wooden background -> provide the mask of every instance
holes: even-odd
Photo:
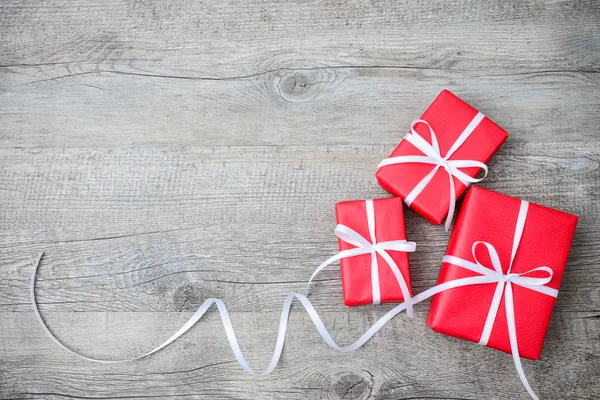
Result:
[[[229,307],[242,346],[253,368],[264,368],[273,349],[281,303],[287,292],[302,290],[315,266],[336,251],[333,210],[336,201],[386,196],[374,179],[374,169],[443,87],[450,89],[504,127],[512,135],[491,163],[491,173],[482,186],[582,216],[540,362],[524,361],[525,371],[537,393],[544,399],[593,399],[600,391],[600,1],[306,1],[286,2],[235,0],[221,2],[112,0],[36,1],[2,0],[0,18],[0,399],[30,399],[256,399],[527,399],[509,355],[433,332],[424,325],[428,304],[419,305],[414,319],[398,316],[361,350],[345,356],[326,347],[299,306],[293,308],[286,347],[279,368],[267,378],[250,378],[239,368],[228,346],[218,317],[214,311],[178,342],[148,359],[125,365],[99,365],[76,359],[55,346],[38,326],[29,303],[28,283],[35,256],[45,250],[38,283],[41,312],[60,338],[81,352],[96,357],[120,358],[142,354],[172,334],[207,297],[221,297]],[[338,341],[349,344],[391,306],[348,308],[342,305],[339,271],[332,266],[315,286],[311,299]],[[433,226],[409,211],[406,217],[408,237],[421,247],[410,258],[415,293],[434,285],[447,240],[443,227]]]

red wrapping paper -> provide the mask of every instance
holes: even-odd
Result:
[[[371,254],[340,259],[343,297],[346,306],[352,306],[372,304],[373,300],[371,281]],[[374,199],[375,223],[375,234],[377,242],[407,239],[404,226],[403,203],[400,198],[384,198],[382,199]],[[336,204],[336,221],[354,230],[365,238],[370,239],[365,200],[358,201],[344,201]],[[400,287],[391,269],[382,257],[377,253],[381,303],[390,302],[400,302],[404,300]],[[407,252],[387,251],[396,263],[407,284],[411,296],[409,265]],[[354,246],[338,239],[339,251],[355,248]]]
[[[443,90],[424,113],[421,118],[429,123],[435,132],[439,143],[441,156],[445,156],[452,145],[464,129],[477,114],[477,110],[447,90]],[[486,117],[481,122],[459,149],[451,156],[449,160],[473,160],[486,163],[506,140],[508,136],[507,132]],[[440,168],[425,189],[415,198],[410,207],[431,223],[441,224],[448,213],[450,194],[448,174],[444,169]],[[387,191],[404,199],[421,180],[435,167],[431,164],[409,163],[384,166],[377,171],[376,177],[380,185]],[[389,157],[413,155],[423,155],[423,153],[406,140],[402,140]],[[425,139],[431,143],[431,136],[426,125],[418,124],[414,129]],[[456,190],[456,200],[460,197],[467,188],[457,177],[453,177]],[[460,169],[468,175],[474,177],[479,173],[479,168],[473,167]]]
[[[474,262],[471,247],[476,240],[490,242],[497,250],[504,274],[509,267],[514,233],[521,200],[502,194],[473,186],[466,195],[450,238],[446,254]],[[511,273],[522,273],[541,266],[550,267],[553,271],[553,278],[546,286],[557,289],[560,285],[578,218],[577,216],[535,204],[530,202],[522,237],[512,267]],[[496,283],[457,287],[433,296],[426,324],[435,331],[479,343],[494,294]],[[513,284],[516,328],[520,356],[531,359],[539,359],[556,298]],[[487,346],[506,352],[511,354],[503,295]],[[449,263],[443,263],[437,284],[478,274]],[[489,269],[492,264],[483,246],[479,246],[476,256]]]

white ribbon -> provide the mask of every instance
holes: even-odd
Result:
[[[237,361],[248,374],[255,376],[263,376],[272,372],[279,361],[284,345],[288,318],[292,302],[295,298],[299,300],[309,315],[318,332],[329,347],[344,352],[351,352],[360,348],[388,322],[404,310],[410,310],[412,306],[446,290],[459,287],[480,284],[497,283],[496,288],[480,340],[480,344],[487,344],[503,294],[504,295],[509,338],[511,351],[517,372],[525,388],[533,399],[538,400],[527,380],[521,363],[518,348],[512,285],[516,285],[557,298],[558,290],[545,286],[552,278],[553,270],[545,266],[535,268],[523,273],[517,274],[510,272],[522,235],[528,208],[528,202],[522,200],[515,230],[510,264],[507,273],[503,273],[496,249],[490,243],[479,241],[475,242],[472,247],[473,262],[452,256],[444,256],[443,261],[480,274],[481,275],[448,281],[433,287],[412,297],[405,297],[406,301],[396,306],[384,315],[357,340],[349,346],[339,346],[332,338],[312,305],[305,295],[298,293],[290,293],[284,300],[275,348],[268,367],[263,372],[256,372],[250,368],[243,355],[236,338],[227,309],[222,300],[214,298],[207,299],[185,324],[167,340],[153,350],[133,358],[117,360],[108,360],[91,358],[76,352],[65,345],[52,333],[40,315],[35,294],[35,287],[37,272],[43,253],[37,259],[32,275],[30,288],[32,304],[37,319],[47,334],[59,347],[72,354],[89,361],[101,363],[125,363],[146,357],[164,348],[184,334],[195,325],[212,305],[216,304],[231,348]],[[374,241],[367,246],[367,241],[355,232],[346,227],[340,230],[336,229],[336,234],[340,234],[357,248],[342,251],[319,266],[313,277],[326,265],[342,258],[382,251],[387,262],[392,258],[383,250],[414,251],[414,243],[402,241],[395,241],[380,243]],[[486,247],[494,269],[484,267],[478,260],[475,253],[476,247],[482,244]],[[546,276],[542,278],[526,276],[535,272],[544,272]],[[377,244],[376,250],[371,249]]]
[[[40,314],[35,293],[35,286],[37,273],[43,254],[42,252],[37,259],[33,270],[30,287],[31,300],[34,312],[38,321],[48,336],[61,348],[71,354],[88,361],[107,364],[125,363],[137,360],[151,355],[164,348],[179,338],[195,325],[212,305],[216,305],[230,346],[236,359],[244,371],[253,376],[262,376],[270,374],[277,365],[283,350],[287,328],[288,319],[293,299],[298,299],[307,312],[318,332],[328,346],[336,350],[347,353],[354,351],[360,348],[390,320],[406,308],[406,303],[402,303],[388,312],[361,336],[358,340],[347,346],[340,346],[334,341],[314,308],[305,295],[298,293],[291,293],[285,298],[282,309],[275,348],[269,364],[266,369],[261,372],[255,372],[247,363],[239,346],[226,306],[221,299],[213,298],[207,299],[183,326],[169,338],[154,349],[136,357],[125,359],[111,360],[88,357],[73,350],[61,342],[48,327]]]
[[[455,177],[467,187],[470,183],[478,183],[487,176],[488,168],[486,164],[475,160],[450,160],[451,156],[458,150],[479,124],[485,117],[480,111],[470,122],[462,132],[448,151],[445,156],[442,157],[437,138],[433,129],[427,121],[419,119],[412,122],[410,132],[404,138],[424,154],[424,156],[398,156],[385,159],[378,165],[378,169],[389,165],[407,163],[422,163],[435,165],[432,171],[421,180],[406,197],[404,200],[408,207],[410,207],[415,198],[421,193],[441,167],[448,173],[450,190],[448,214],[446,218],[445,226],[445,230],[448,231],[452,220],[455,208],[455,188],[453,177]],[[472,167],[478,167],[484,170],[484,176],[481,178],[474,178],[459,170],[462,168],[469,168]],[[428,127],[431,137],[431,144],[421,136],[414,128],[418,123],[423,123]]]
[[[318,273],[327,266],[342,259],[367,254],[371,254],[371,278],[373,298],[373,304],[380,304],[380,287],[377,254],[381,255],[392,271],[399,285],[403,297],[407,303],[407,313],[411,318],[413,313],[410,293],[405,279],[397,265],[387,251],[415,252],[417,243],[404,240],[397,240],[382,242],[377,242],[375,234],[375,216],[373,200],[365,200],[368,226],[371,242],[352,229],[339,223],[334,230],[335,235],[343,241],[355,246],[355,248],[344,250],[329,258],[318,266],[309,279],[308,286],[309,286]]]

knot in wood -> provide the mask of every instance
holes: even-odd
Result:
[[[366,399],[371,396],[373,387],[373,381],[370,374],[361,372],[341,372],[333,374],[329,377],[328,382],[324,386],[322,396],[323,399],[332,400],[353,400]]]
[[[209,297],[218,297],[214,287],[208,288],[200,282],[184,282],[177,287],[173,292],[172,299],[175,309],[182,311],[196,311],[199,306]]]
[[[334,69],[322,68],[298,69],[282,69],[278,75],[274,82],[276,91],[282,99],[288,102],[303,102],[313,100],[318,98],[329,91],[333,82],[337,79]]]

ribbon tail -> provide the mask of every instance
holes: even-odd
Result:
[[[488,343],[490,337],[500,304],[505,286],[505,281],[499,281],[496,286],[495,292],[487,315],[482,334],[480,339],[479,344],[486,346]]]
[[[514,312],[514,306],[512,286],[510,282],[507,282],[505,290],[505,304],[509,338],[511,349],[511,351],[517,373],[524,387],[533,400],[539,400],[539,399],[528,382],[522,366],[518,349],[518,345]]]
[[[304,295],[297,293],[291,293],[286,298],[283,305],[280,318],[276,343],[270,362],[266,369],[261,372],[255,372],[248,364],[241,350],[238,342],[226,307],[224,303],[221,299],[215,299],[218,309],[228,341],[236,359],[244,371],[252,376],[265,376],[269,374],[276,368],[282,353],[284,347],[288,324],[289,316],[293,299],[298,298],[301,302],[309,314],[315,326],[323,338],[330,347],[336,348],[337,344],[333,340],[327,331],[318,315],[308,300]]]
[[[449,185],[450,189],[449,202],[448,214],[446,218],[445,225],[445,231],[448,232],[454,215],[455,207],[455,187],[454,183],[453,176],[452,174],[448,173],[449,179]]]
[[[373,305],[377,305],[381,304],[381,297],[379,277],[379,268],[377,259],[377,255],[374,251],[371,255],[371,281],[372,291]]]
[[[409,290],[405,279],[394,260],[392,258],[385,250],[380,250],[378,249],[377,253],[379,253],[384,259],[394,274],[406,304],[406,309],[408,317],[413,317],[413,311],[412,304],[413,304]]]

